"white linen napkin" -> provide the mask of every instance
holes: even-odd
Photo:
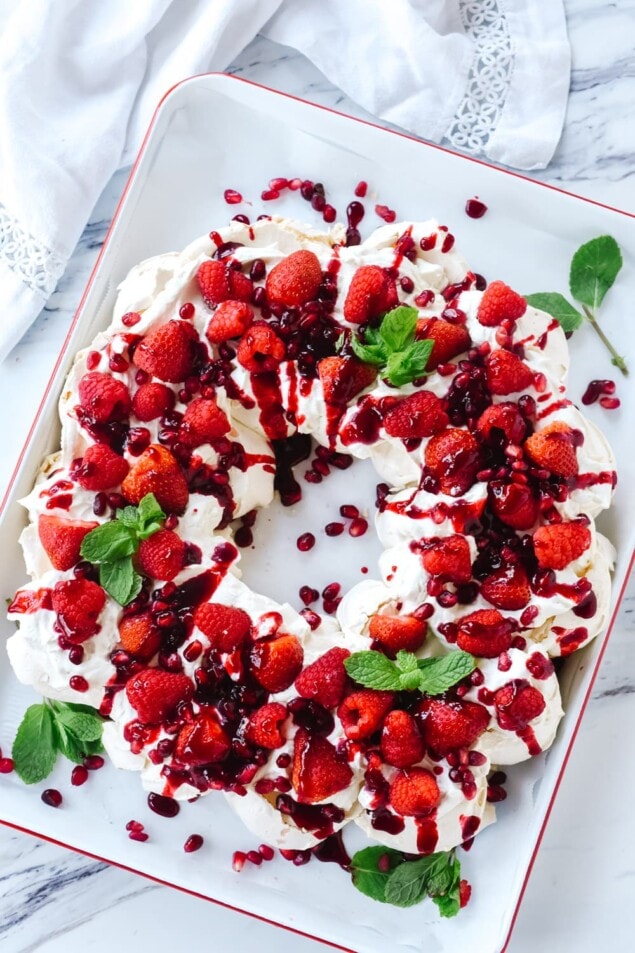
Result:
[[[0,362],[19,340],[55,288],[99,194],[114,171],[133,158],[157,102],[174,83],[193,73],[225,69],[258,32],[304,53],[334,83],[369,112],[429,140],[524,169],[544,167],[551,158],[561,132],[568,92],[570,64],[562,0],[327,0],[108,0],[30,0],[22,3],[0,0]]]

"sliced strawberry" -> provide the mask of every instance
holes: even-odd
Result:
[[[392,808],[400,815],[417,817],[431,814],[441,802],[441,793],[433,773],[427,769],[414,767],[399,772],[390,784],[389,795],[389,801]]]
[[[539,516],[539,502],[530,485],[518,483],[506,483],[502,481],[491,481],[488,487],[488,499],[492,510],[499,519],[506,525],[519,530],[528,529],[534,525]]]
[[[352,357],[338,357],[334,356],[322,359],[318,365],[318,371],[323,390],[324,398],[327,403],[337,406],[347,405],[350,400],[376,380],[376,369]]]
[[[299,695],[305,698],[313,699],[328,709],[333,708],[339,704],[344,693],[347,675],[344,666],[344,660],[350,656],[349,650],[339,647],[334,647],[322,655],[315,661],[309,665],[300,673],[295,682],[295,688]]]
[[[515,679],[496,691],[494,697],[494,701],[498,723],[503,729],[513,731],[521,731],[527,727],[530,722],[542,714],[546,706],[545,699],[539,690],[532,686],[525,680]]]
[[[172,580],[182,569],[185,561],[186,547],[184,542],[175,532],[165,529],[160,529],[145,540],[141,541],[137,554],[138,563],[142,572],[151,579],[160,580]]]
[[[190,701],[194,693],[194,685],[186,674],[174,673],[155,668],[146,668],[132,676],[126,684],[126,695],[132,707],[136,710],[139,720],[145,724],[157,724],[172,715],[179,704]]]
[[[449,419],[445,411],[443,403],[432,391],[420,390],[403,399],[387,413],[384,419],[384,428],[390,436],[406,439],[417,439],[431,436],[439,433],[449,425]]]
[[[249,636],[251,629],[251,618],[245,611],[239,608],[218,603],[202,603],[196,609],[194,615],[194,623],[209,640],[213,649],[220,652],[232,652],[243,647]]]
[[[282,634],[272,638],[262,638],[255,642],[251,650],[250,656],[251,670],[257,681],[269,692],[280,692],[288,688],[294,681],[301,671],[304,653],[301,644],[295,635],[289,634]]]
[[[225,759],[231,750],[231,740],[221,726],[214,712],[207,710],[202,710],[196,717],[194,721],[181,729],[177,738],[175,748],[175,756],[178,761],[192,765],[201,765],[220,762]]]
[[[86,579],[72,579],[56,583],[51,598],[53,611],[57,613],[58,620],[68,641],[74,644],[80,644],[98,632],[100,628],[98,621],[99,616],[105,606],[106,598],[104,590],[98,584]]]
[[[591,533],[587,526],[581,522],[573,521],[564,523],[554,524],[540,527],[533,535],[533,544],[536,557],[541,568],[561,570],[578,558],[591,546]]]
[[[286,742],[282,732],[282,727],[288,715],[286,707],[282,704],[273,702],[265,704],[250,715],[246,731],[246,737],[249,742],[260,747],[271,749],[279,748]]]
[[[531,594],[528,577],[522,566],[515,564],[507,564],[486,577],[481,584],[481,595],[491,604],[500,609],[509,610],[517,610],[523,608],[528,604]]]
[[[241,336],[253,322],[254,316],[253,310],[246,302],[227,300],[220,304],[212,315],[205,333],[209,343],[218,344]]]
[[[478,703],[462,700],[449,701],[437,698],[426,698],[419,705],[418,716],[422,734],[426,747],[436,755],[441,757],[458,748],[471,748],[488,726],[490,717],[486,708]]]
[[[80,405],[87,414],[99,423],[106,423],[125,419],[129,414],[131,406],[130,394],[125,384],[107,373],[92,371],[84,375],[80,380],[78,389]]]
[[[493,658],[510,648],[512,636],[513,623],[505,619],[496,609],[491,610],[478,610],[460,619],[458,626],[457,644],[459,648],[476,656],[484,658]]]
[[[526,423],[519,411],[517,405],[512,402],[503,402],[489,406],[481,415],[476,424],[476,429],[485,442],[496,445],[502,441],[506,444],[520,445],[524,439],[527,431]]]
[[[253,291],[253,284],[251,280],[236,269],[223,262],[215,260],[209,260],[202,263],[197,270],[196,280],[205,303],[211,308],[229,299],[245,302],[250,302]]]
[[[526,312],[527,304],[525,299],[502,281],[498,280],[490,283],[484,292],[477,313],[477,319],[483,325],[489,327],[498,326],[505,319],[517,320]]]
[[[251,373],[273,372],[286,357],[286,348],[284,342],[265,321],[257,321],[250,326],[241,338],[237,350],[237,361]]]
[[[38,515],[38,533],[40,541],[52,565],[56,569],[63,571],[70,569],[81,559],[80,548],[85,536],[99,525],[97,522],[88,522],[47,515]]]
[[[469,431],[456,428],[450,428],[430,439],[425,449],[425,464],[438,482],[441,492],[453,496],[463,495],[473,484],[480,466],[479,447],[474,437]]]
[[[89,446],[86,450],[80,464],[73,468],[73,475],[82,488],[95,492],[107,490],[119,485],[128,473],[129,466],[126,460],[114,451],[106,444],[97,443]]]
[[[164,384],[156,382],[149,382],[139,386],[133,397],[132,404],[133,413],[140,420],[145,422],[156,419],[168,413],[173,409],[176,398],[174,392]]]
[[[360,689],[346,696],[338,708],[337,713],[347,738],[357,741],[369,737],[379,730],[383,721],[393,702],[393,693],[368,689]]]
[[[351,768],[345,761],[340,759],[334,746],[326,738],[310,734],[305,728],[299,728],[294,739],[294,755],[292,771],[292,786],[300,803],[315,803],[324,801],[344,788],[351,782],[353,775]]]
[[[121,485],[121,490],[124,497],[131,504],[138,505],[142,498],[149,493],[153,493],[162,509],[166,512],[180,514],[184,512],[189,496],[189,492],[186,480],[180,465],[170,451],[158,444],[152,444],[141,454]]]
[[[215,399],[199,397],[194,399],[187,405],[179,432],[180,439],[187,447],[194,448],[220,439],[231,430],[231,425],[225,413],[219,408]]]
[[[423,551],[421,557],[423,566],[430,575],[437,577],[442,583],[447,581],[459,584],[469,582],[472,576],[472,568],[470,548],[466,538],[457,534],[441,538],[429,543]]]
[[[413,652],[418,650],[425,641],[427,633],[427,624],[412,616],[407,615],[401,616],[394,616],[379,614],[370,616],[369,631],[371,639],[379,642],[392,653],[402,650]]]
[[[119,637],[124,649],[142,661],[148,662],[157,652],[161,645],[161,639],[159,631],[154,625],[150,611],[145,611],[134,615],[123,616],[118,624]]]
[[[343,310],[346,321],[352,324],[362,324],[379,316],[395,307],[398,303],[397,291],[394,279],[382,268],[376,265],[363,265],[356,270],[347,292]]]
[[[557,476],[566,477],[573,476],[578,473],[578,462],[576,453],[575,436],[573,430],[564,423],[556,422],[530,436],[524,443],[524,448],[527,455],[533,463]]]
[[[534,378],[531,369],[516,355],[509,351],[501,349],[495,349],[488,354],[485,360],[485,370],[488,389],[494,395],[505,395],[526,390],[534,384]]]
[[[181,382],[193,372],[193,351],[195,332],[189,323],[178,320],[171,320],[146,334],[136,347],[133,358],[134,365],[152,376],[168,382]]]
[[[300,250],[292,253],[277,264],[269,273],[266,280],[266,292],[269,303],[282,306],[286,308],[299,307],[316,298],[317,292],[322,280],[322,272],[319,260],[313,252],[306,250]]]
[[[471,338],[465,326],[461,324],[454,324],[441,318],[434,317],[417,320],[416,339],[427,339],[435,341],[426,366],[427,371],[435,369],[440,365],[448,362],[458,355],[467,351],[471,345]]]
[[[382,755],[385,762],[396,767],[404,768],[412,766],[422,759],[424,752],[424,745],[422,737],[416,722],[412,715],[402,710],[394,710],[389,712],[384,721],[380,743]]]

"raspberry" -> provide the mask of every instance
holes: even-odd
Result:
[[[266,290],[267,298],[270,303],[287,307],[299,307],[316,298],[317,292],[322,280],[322,273],[319,260],[313,252],[306,250],[301,250],[292,253],[276,265],[269,273],[266,280]]]
[[[557,570],[562,570],[571,562],[579,558],[589,547],[591,543],[591,534],[587,526],[580,522],[573,521],[540,527],[533,535],[533,544],[536,557],[541,568]]]
[[[231,750],[231,740],[220,725],[214,712],[204,709],[196,717],[194,721],[181,729],[177,738],[175,748],[175,757],[178,761],[192,765],[201,765],[219,762],[225,759]]]
[[[449,362],[458,355],[468,350],[471,345],[471,338],[465,326],[461,324],[455,324],[440,318],[434,318],[419,319],[417,323],[416,334],[417,339],[429,339],[435,341],[426,366],[426,370],[433,370],[439,365]]]
[[[384,721],[380,743],[382,755],[386,763],[401,768],[412,766],[422,759],[424,752],[423,740],[415,719],[405,711],[395,710],[388,713]]]
[[[149,661],[160,648],[161,640],[159,632],[153,624],[152,616],[149,610],[141,613],[122,617],[118,625],[120,641],[124,649],[142,661]]]
[[[105,423],[125,419],[130,411],[131,403],[128,389],[123,382],[114,378],[110,374],[93,371],[86,374],[81,378],[78,389],[80,405],[89,416],[99,423]]]
[[[519,565],[508,564],[488,575],[481,584],[481,594],[486,600],[497,608],[507,610],[517,610],[523,608],[528,604],[531,594],[528,577],[524,569]]]
[[[470,549],[466,538],[459,535],[453,535],[431,542],[424,550],[421,557],[423,566],[429,575],[438,577],[441,582],[447,581],[459,584],[469,582],[472,576],[472,569]]]
[[[295,688],[299,695],[305,698],[313,699],[328,709],[333,708],[339,704],[344,693],[346,682],[346,672],[343,661],[351,655],[347,649],[336,647],[326,652],[302,671],[295,682]]]
[[[247,640],[251,630],[251,618],[243,609],[218,603],[204,603],[198,606],[194,614],[194,623],[209,640],[213,649],[220,652],[232,652],[241,648]]]
[[[269,692],[278,692],[283,691],[291,685],[301,671],[304,653],[301,645],[296,636],[289,634],[284,634],[271,638],[263,638],[255,642],[251,650],[250,659],[252,673],[258,682]]]
[[[322,359],[318,365],[318,371],[323,390],[324,398],[327,403],[339,406],[345,406],[354,397],[375,380],[377,372],[374,368],[351,357],[345,358],[333,356]]]
[[[204,300],[210,308],[230,299],[249,303],[253,292],[253,282],[239,271],[230,267],[222,262],[214,260],[207,260],[200,265],[196,274],[196,280]]]
[[[483,294],[477,312],[477,319],[483,325],[489,327],[497,326],[505,319],[517,320],[525,313],[527,306],[525,299],[502,281],[492,281]]]
[[[191,700],[194,692],[194,685],[185,674],[170,672],[155,668],[146,668],[132,676],[126,684],[126,695],[132,707],[136,710],[139,720],[145,724],[158,724],[171,715],[179,704]]]
[[[151,579],[160,580],[171,580],[180,572],[184,565],[186,549],[185,543],[175,532],[162,528],[146,539],[141,541],[137,554],[137,559],[142,572]]]
[[[168,382],[181,382],[193,372],[193,350],[194,340],[198,337],[190,324],[179,320],[170,320],[147,334],[136,347],[133,358],[134,365],[152,376]]]
[[[478,444],[470,431],[451,428],[431,438],[425,448],[425,464],[439,483],[441,492],[453,496],[459,496],[465,493],[473,484],[480,465]]]
[[[86,450],[79,466],[74,469],[73,474],[79,484],[85,489],[96,492],[106,490],[119,485],[128,473],[129,466],[126,460],[107,445],[98,443],[89,446]]]
[[[484,658],[494,658],[510,648],[513,628],[513,624],[507,620],[496,610],[478,610],[464,617],[459,621],[457,644],[459,648],[476,656]]]
[[[402,650],[413,652],[419,649],[425,640],[427,633],[427,624],[412,616],[393,616],[377,614],[370,617],[369,632],[372,639],[381,643],[383,647],[392,653]]]
[[[440,432],[448,426],[449,419],[444,409],[443,403],[432,391],[420,390],[404,398],[386,414],[383,422],[387,435],[404,439],[417,439],[431,436]]]
[[[343,310],[346,321],[352,324],[362,324],[381,315],[395,307],[398,303],[397,291],[394,279],[388,275],[384,269],[376,265],[360,266],[354,274],[347,292]]]
[[[422,734],[425,745],[436,755],[441,757],[458,748],[471,748],[489,724],[490,717],[486,708],[478,703],[461,700],[452,701],[426,697],[419,705],[418,716]]]
[[[501,728],[512,731],[521,731],[527,727],[529,723],[541,714],[546,706],[545,699],[539,690],[531,686],[526,680],[515,679],[496,691],[494,697],[494,703],[496,710],[496,717]]]
[[[164,384],[156,382],[149,382],[141,385],[133,396],[132,407],[134,415],[141,421],[146,422],[160,417],[168,413],[173,409],[175,402],[175,393]]]
[[[471,897],[472,888],[468,881],[464,879],[461,879],[459,885],[459,893],[460,909],[464,908],[468,903]]]
[[[564,477],[575,476],[578,472],[578,463],[572,430],[566,424],[555,422],[529,437],[524,444],[525,452],[532,462],[558,476]]]
[[[184,475],[176,459],[165,447],[153,443],[142,453],[122,483],[121,490],[127,502],[137,505],[146,494],[153,493],[162,509],[167,512],[179,514],[184,511],[189,497],[189,492]]]
[[[496,445],[503,438],[505,444],[520,445],[525,438],[527,427],[524,419],[518,410],[517,405],[511,402],[504,402],[492,405],[483,412],[476,423],[476,430],[486,442]]]
[[[525,484],[507,483],[500,481],[492,481],[488,487],[488,498],[492,510],[501,522],[515,529],[528,529],[534,525],[539,515],[539,503],[531,487]]]
[[[437,782],[432,772],[424,768],[413,767],[407,770],[400,770],[390,785],[389,794],[389,801],[393,809],[399,814],[406,816],[424,816],[429,814],[440,804],[441,794]]]
[[[505,395],[522,391],[532,386],[534,381],[533,374],[529,367],[516,355],[507,350],[495,349],[488,354],[485,360],[485,370],[488,389],[494,395]]]
[[[187,447],[194,448],[220,439],[231,430],[231,426],[225,413],[219,408],[215,399],[199,397],[191,401],[187,406],[179,432],[180,439]]]
[[[299,803],[316,803],[327,799],[349,785],[353,775],[350,766],[338,757],[335,747],[325,738],[310,734],[305,728],[299,728],[294,739],[294,755],[292,771],[292,785]]]
[[[275,702],[266,704],[251,714],[245,733],[248,741],[257,746],[269,749],[274,749],[282,746],[285,740],[281,730],[288,713],[284,705]]]
[[[347,738],[357,741],[372,735],[380,729],[383,719],[393,703],[393,696],[392,692],[377,691],[370,689],[360,689],[345,697],[337,709],[337,713]]]
[[[247,329],[253,321],[254,313],[251,307],[245,302],[228,300],[221,303],[211,317],[205,333],[209,343],[218,344],[241,336]]]
[[[85,536],[99,525],[97,522],[87,522],[76,520],[70,520],[56,516],[38,515],[38,533],[40,541],[52,565],[56,569],[63,571],[70,569],[80,560],[80,548]]]
[[[53,608],[63,629],[65,637],[73,644],[80,644],[98,632],[100,627],[97,621],[106,601],[104,590],[98,584],[86,579],[72,579],[56,583],[51,598]]]
[[[237,351],[237,361],[251,373],[257,373],[274,371],[286,356],[286,349],[284,343],[281,339],[266,322],[260,321],[253,323],[240,339]]]

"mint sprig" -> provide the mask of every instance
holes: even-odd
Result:
[[[413,906],[428,897],[436,903],[443,917],[454,917],[460,910],[460,863],[453,851],[436,853],[408,861],[402,853],[393,849],[376,846],[358,851],[351,860],[351,875],[354,886],[363,893],[377,901],[401,907]]]
[[[81,764],[87,756],[103,752],[102,737],[103,720],[96,711],[88,706],[45,699],[43,703],[33,705],[28,708],[18,729],[12,749],[12,756],[16,772],[24,783],[31,784],[41,781],[50,774],[60,753],[75,763]]]
[[[347,673],[353,680],[366,687],[386,691],[418,691],[430,695],[441,694],[466,677],[474,670],[476,662],[472,655],[463,651],[454,651],[442,657],[419,659],[412,653],[399,650],[394,661],[379,651],[369,650],[353,653],[344,662]]]
[[[583,306],[581,312],[560,293],[542,292],[525,296],[527,303],[552,315],[561,325],[566,334],[578,329],[586,318],[600,338],[612,357],[612,362],[627,377],[628,369],[625,360],[616,350],[599,325],[596,313],[620,271],[623,263],[621,251],[615,239],[604,234],[580,246],[572,258],[569,277],[569,286],[572,297]]]
[[[377,328],[365,328],[363,341],[353,336],[351,340],[351,345],[356,356],[362,361],[384,370],[383,376],[395,386],[401,386],[419,378],[426,374],[426,368],[434,343],[430,339],[416,340],[416,330],[418,315],[417,309],[407,306],[399,306],[386,314]]]
[[[137,552],[140,542],[148,538],[160,529],[166,517],[153,493],[149,493],[142,498],[138,506],[127,506],[116,511],[116,518],[95,528],[84,537],[80,550],[82,557],[92,563],[99,565],[100,585],[122,606],[126,605],[137,596],[142,586],[142,577],[135,571],[132,556]]]

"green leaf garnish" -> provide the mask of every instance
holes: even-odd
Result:
[[[545,292],[546,293],[537,293],[525,296],[525,299],[529,305],[549,314],[557,320],[565,333],[572,333],[581,325],[584,319],[582,314],[561,294]]]
[[[127,557],[109,562],[102,562],[99,567],[99,577],[100,585],[123,607],[133,600],[140,591],[142,586],[142,577],[135,571],[131,558]]]
[[[350,868],[353,883],[356,888],[371,898],[380,902],[385,902],[385,889],[387,881],[392,869],[403,862],[403,853],[392,849],[380,846],[370,846],[355,853],[352,858]]]
[[[419,660],[418,664],[420,679],[419,690],[430,695],[441,694],[471,674],[476,665],[474,657],[466,652],[458,650],[441,657]]]
[[[397,653],[396,661],[392,661],[380,651],[368,650],[351,654],[344,662],[347,673],[355,681],[369,688],[387,691],[418,691],[430,695],[441,694],[470,674],[475,669],[475,659],[469,653],[461,651],[453,651],[444,656],[420,660],[412,653],[401,651]]]
[[[417,309],[407,306],[400,306],[385,314],[378,328],[365,328],[363,341],[353,336],[350,343],[355,354],[361,361],[384,369],[384,377],[392,384],[398,387],[424,376],[429,358],[434,344],[432,340],[416,340],[416,331],[418,315]]]
[[[102,734],[103,720],[96,711],[88,706],[46,700],[28,708],[18,729],[12,749],[12,756],[17,774],[27,785],[41,781],[51,773],[59,752],[75,763],[82,763],[86,756],[102,751]]]
[[[460,864],[453,851],[436,853],[408,861],[401,852],[386,847],[369,847],[355,853],[351,861],[351,873],[354,886],[363,893],[377,901],[401,907],[410,907],[429,897],[436,903],[443,917],[455,916],[460,910]]]

